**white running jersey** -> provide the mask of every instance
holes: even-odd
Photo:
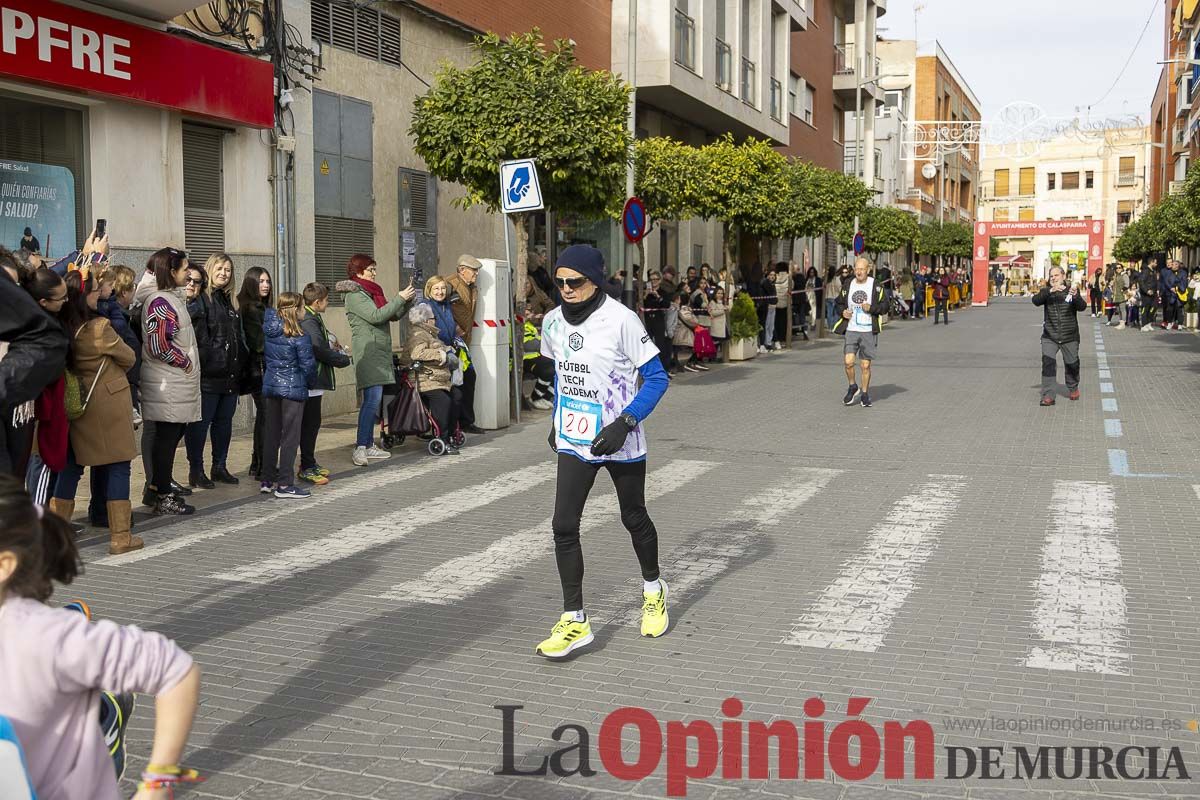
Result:
[[[541,354],[555,361],[556,383],[554,418],[557,449],[590,462],[643,460],[646,455],[646,443],[642,424],[630,432],[621,450],[611,456],[597,457],[591,454],[590,445],[601,429],[618,418],[637,393],[637,369],[657,357],[659,352],[635,313],[609,296],[579,327],[568,323],[560,308],[554,308],[543,319]]]
[[[863,311],[863,306],[869,307],[873,301],[874,278],[869,276],[863,284],[852,278],[847,299],[848,307],[853,313],[846,330],[854,332],[873,332],[871,315]]]

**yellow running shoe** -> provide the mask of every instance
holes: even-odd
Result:
[[[642,611],[641,633],[643,636],[658,637],[665,633],[669,624],[669,617],[666,606],[669,589],[666,582],[660,579],[661,590],[653,594],[643,593],[644,600]]]
[[[562,658],[577,648],[584,646],[592,642],[594,638],[590,624],[590,620],[586,619],[582,622],[574,621],[574,612],[564,612],[552,630],[551,636],[538,645],[535,652],[540,655],[550,658]]]

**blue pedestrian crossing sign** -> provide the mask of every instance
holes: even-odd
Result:
[[[502,209],[504,213],[540,210],[544,207],[534,159],[520,159],[502,162],[500,166],[500,182]]]

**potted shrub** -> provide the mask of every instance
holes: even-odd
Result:
[[[748,294],[742,292],[735,297],[729,314],[731,342],[729,352],[730,361],[753,359],[757,353],[757,337],[762,328],[758,320],[754,305]]]

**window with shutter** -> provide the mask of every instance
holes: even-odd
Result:
[[[332,289],[338,282],[347,278],[346,267],[351,256],[361,253],[374,257],[374,228],[372,220],[359,220],[340,217],[318,215],[314,217],[315,263],[315,279],[330,288],[330,305],[343,305],[343,296]]]
[[[375,60],[379,60],[379,11],[359,7],[356,17],[355,51],[358,55]]]
[[[1031,167],[1022,167],[1019,172],[1019,192],[1021,196],[1032,196],[1035,192],[1035,168]]]
[[[1032,221],[1035,219],[1034,214],[1034,207],[1020,207],[1018,217],[1019,221]]]
[[[328,0],[314,0],[311,4],[311,23],[313,39],[326,43],[331,43],[330,16],[330,8]]]
[[[1048,190],[1056,190],[1056,173],[1048,173]]]
[[[399,20],[386,14],[381,13],[380,22],[380,60],[398,67],[401,66],[401,28]]]
[[[1085,188],[1094,188],[1094,171],[1085,171]]]
[[[372,7],[373,3],[356,2],[352,0],[311,0],[312,34],[314,39],[355,53],[366,58],[401,67],[401,25],[400,20]]]
[[[998,207],[994,209],[993,220],[999,222],[1005,222],[1010,220],[1010,209],[1007,207]]]
[[[1079,181],[1080,176],[1078,171],[1074,172],[1062,172],[1062,189],[1067,190],[1078,189],[1080,184]]]
[[[355,51],[355,7],[341,2],[331,2],[330,7],[330,43],[337,47],[352,51]]]
[[[1120,157],[1119,162],[1119,168],[1117,185],[1122,186],[1134,185],[1135,181],[1136,160],[1135,157]]]
[[[423,232],[437,232],[437,186],[436,179],[427,172],[405,169],[399,169],[399,177],[400,223],[403,230]]]
[[[1009,169],[996,169],[994,172],[994,188],[996,197],[1007,197],[1010,193]]]
[[[185,227],[185,246],[191,262],[202,265],[210,254],[225,250],[224,224],[222,152],[223,132],[215,129],[189,125],[183,127],[183,176]]]

